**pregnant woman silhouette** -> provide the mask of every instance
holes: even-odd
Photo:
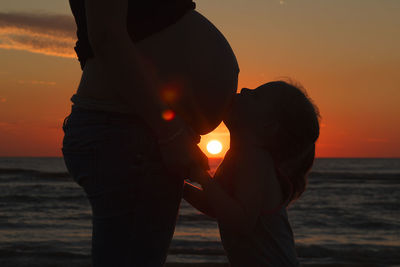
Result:
[[[221,33],[205,18],[195,10],[195,4],[190,0],[146,0],[141,1],[125,0],[69,0],[77,26],[78,41],[75,48],[83,71],[77,93],[71,97],[73,104],[71,113],[66,119],[63,126],[64,131],[63,152],[66,165],[73,178],[84,190],[91,204],[93,216],[92,250],[93,266],[160,266],[164,264],[173,233],[185,179],[192,170],[208,168],[207,159],[197,146],[200,136],[213,130],[221,121],[237,89],[238,66],[233,51]]]

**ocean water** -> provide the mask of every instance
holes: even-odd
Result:
[[[289,208],[289,217],[294,231],[298,255],[301,262],[307,266],[400,266],[400,159],[317,159],[309,180],[308,188],[300,200]],[[91,219],[90,207],[81,189],[73,183],[66,171],[62,158],[0,158],[0,266],[89,266],[90,258]],[[179,219],[168,259],[169,263],[205,264],[226,263],[216,223],[192,208],[187,202],[182,202]],[[214,158],[210,163],[214,170],[220,160]]]

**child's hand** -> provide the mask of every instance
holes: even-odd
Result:
[[[198,183],[203,186],[203,185],[208,183],[211,182],[212,178],[207,171],[204,170],[198,167],[197,168],[191,169],[189,177],[190,180]]]

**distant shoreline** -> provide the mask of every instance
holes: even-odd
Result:
[[[7,159],[5,158],[12,159],[30,159],[28,158],[37,159],[59,159],[63,157],[61,156],[0,156],[0,159]],[[316,159],[400,159],[400,156],[396,156],[394,157],[316,157]],[[219,160],[223,159],[223,157],[209,157],[210,160]]]

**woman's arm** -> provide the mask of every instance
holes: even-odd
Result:
[[[128,0],[85,0],[89,41],[92,47],[95,56],[97,67],[103,75],[97,77],[111,86],[110,90],[115,90],[121,99],[149,124],[163,144],[161,150],[167,168],[175,174],[183,175],[182,170],[187,169],[187,166],[200,166],[204,169],[208,167],[207,159],[197,146],[195,137],[185,123],[177,115],[174,120],[166,121],[162,118],[162,112],[168,108],[160,99],[157,88],[158,84],[157,80],[151,75],[127,31]],[[132,89],[132,85],[138,88]]]
[[[104,77],[97,77],[100,79],[106,79],[114,84],[113,88],[109,88],[116,91],[122,101],[125,101],[136,113],[141,115],[145,120],[156,132],[160,137],[182,126],[164,121],[160,115],[163,110],[168,108],[161,100],[158,96],[157,89],[157,82],[150,75],[136,47],[130,38],[127,29],[128,0],[118,0],[114,1],[102,0],[86,0],[86,8],[88,35],[90,43],[100,68],[108,76]],[[134,83],[138,90],[132,90]]]
[[[209,205],[205,194],[203,190],[185,181],[183,196],[184,199],[195,208],[201,212],[212,218],[216,218],[214,212],[213,207]]]

